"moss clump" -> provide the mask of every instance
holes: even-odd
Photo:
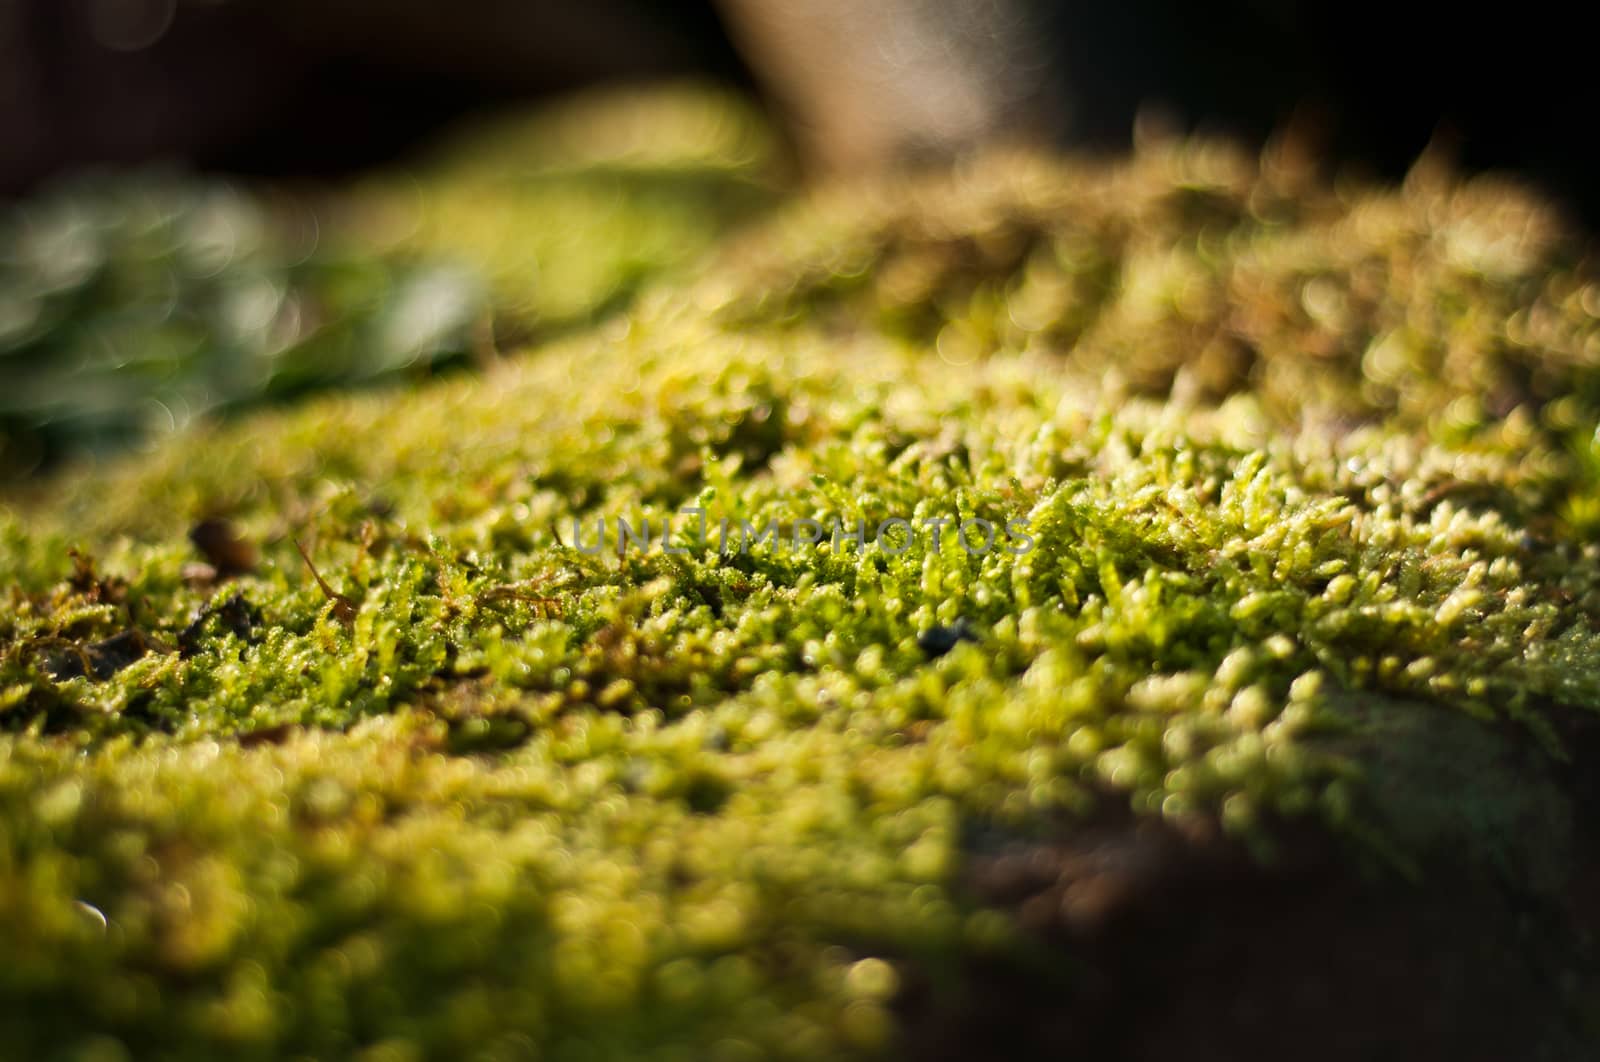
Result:
[[[1483,812],[1449,810],[1465,764],[1530,763],[1553,774],[1600,697],[1600,547],[1595,546],[1600,288],[1552,217],[1513,188],[1432,180],[1340,198],[1274,166],[1184,144],[1153,147],[1121,168],[999,158],[897,193],[860,187],[800,203],[695,278],[658,284],[623,314],[491,368],[405,393],[331,398],[192,433],[149,456],[72,476],[0,517],[0,567],[13,585],[0,626],[0,935],[0,1030],[19,1053],[148,1057],[835,1057],[905,1048],[909,1001],[969,999],[994,963],[1031,971],[1064,1000],[1077,991],[1072,946],[1042,956],[1026,915],[970,884],[988,848],[1079,831],[1113,813],[1191,834],[1214,822],[1265,861],[1288,858],[1296,832],[1347,839],[1381,871],[1436,881],[1442,836],[1466,867],[1497,866],[1505,892],[1542,911],[1556,904],[1574,860],[1562,781]],[[1565,939],[1539,1021],[1553,1044],[1582,1025],[1581,947]],[[677,518],[671,545],[587,553],[601,521]],[[259,552],[236,576],[187,537],[202,516]],[[973,518],[1025,527],[1033,548],[967,551],[953,529]],[[721,522],[778,527],[778,541],[721,549]],[[1533,817],[1550,829],[1534,860],[1515,825]],[[1424,719],[1454,712],[1437,755]],[[1403,781],[1414,774],[1429,788],[1413,810]],[[951,519],[937,546],[922,521]]]
[[[495,296],[498,339],[511,346],[582,326],[625,305],[650,281],[668,272],[682,279],[731,227],[760,216],[774,206],[785,178],[775,139],[749,106],[712,90],[688,84],[594,95],[554,111],[502,119],[465,134],[413,168],[367,181],[346,201],[340,222],[366,247],[461,261],[485,275]]]

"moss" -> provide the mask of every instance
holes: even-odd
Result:
[[[384,247],[409,255],[457,260],[486,276],[496,301],[498,340],[509,346],[579,327],[628,303],[645,284],[664,273],[687,274],[729,229],[763,215],[775,204],[787,178],[774,137],[747,104],[693,83],[594,94],[557,110],[491,120],[456,137],[416,164],[363,182],[338,211],[343,236],[369,251]]]
[[[1213,821],[1268,861],[1283,856],[1281,823],[1346,838],[1383,873],[1431,874],[1441,847],[1499,867],[1540,903],[1561,889],[1568,861],[1560,783],[1459,803],[1499,747],[1536,777],[1576,753],[1562,735],[1600,704],[1600,548],[1594,544],[1600,288],[1553,216],[1514,188],[1421,174],[1404,189],[1332,193],[1269,158],[1262,166],[1204,144],[1169,144],[1116,167],[1003,157],[918,183],[842,188],[798,202],[703,269],[655,284],[621,313],[487,369],[400,393],[328,397],[187,433],[151,454],[70,474],[0,514],[0,566],[13,588],[0,624],[0,838],[1,1030],[19,1054],[190,1057],[833,1057],[894,1051],[907,984],[961,986],[988,960],[1032,954],[1023,920],[962,887],[975,832],[1018,838],[1094,822],[1108,807],[1184,830]],[[677,519],[672,547],[585,552],[600,526]],[[1032,549],[965,550],[954,528],[971,518],[1026,528]],[[243,572],[190,541],[196,520],[220,521],[256,554]],[[721,549],[722,520],[778,529],[778,541]],[[816,545],[792,545],[808,519],[825,531]],[[1550,844],[1518,832],[1530,819],[1549,823]],[[937,547],[923,520],[951,520]]]

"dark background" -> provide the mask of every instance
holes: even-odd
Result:
[[[178,158],[208,169],[271,175],[329,175],[386,160],[424,140],[455,117],[600,83],[695,73],[760,91],[764,78],[741,58],[715,5],[705,0],[152,0],[0,0],[0,192],[16,194],[63,170],[91,163]],[[1102,149],[1125,146],[1139,109],[1156,104],[1180,126],[1259,140],[1290,120],[1315,133],[1329,161],[1397,177],[1430,142],[1449,146],[1464,169],[1512,169],[1537,181],[1592,225],[1600,218],[1600,170],[1592,143],[1596,122],[1590,35],[1566,7],[1543,1],[1474,12],[1409,3],[1243,0],[1209,3],[1154,0],[1033,2],[1054,89],[1070,103],[1054,132],[1064,144]]]

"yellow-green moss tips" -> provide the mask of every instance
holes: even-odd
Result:
[[[1440,837],[1494,859],[1528,896],[1554,894],[1564,863],[1516,825],[1562,805],[1559,790],[1472,811],[1436,791],[1412,808],[1403,779],[1428,776],[1427,712],[1463,720],[1452,756],[1477,764],[1479,733],[1547,763],[1566,753],[1565,722],[1600,707],[1600,548],[1590,541],[1600,483],[1600,285],[1540,206],[1509,187],[1432,182],[1345,198],[1205,145],[1169,145],[1111,169],[1001,158],[890,195],[858,186],[797,203],[690,279],[654,284],[624,313],[469,376],[402,393],[328,398],[184,436],[151,455],[71,476],[0,514],[0,567],[10,585],[0,635],[0,1035],[26,1057],[703,1058],[876,1056],[905,1048],[904,1002],[916,991],[958,999],[986,960],[1034,955],[1025,917],[967,887],[983,840],[1068,831],[1111,808],[1182,831],[1213,821],[1272,859],[1283,821],[1348,839],[1388,869],[1423,878]],[[1025,520],[1034,548],[969,553],[952,534],[895,552],[826,541],[797,550],[580,551],[567,529],[690,507],[717,521],[877,528],[887,517]],[[229,578],[188,537],[199,519],[221,520],[260,554]],[[1373,734],[1411,742],[1378,757]]]

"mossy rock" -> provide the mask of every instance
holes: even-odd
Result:
[[[1600,284],[1558,218],[1515,187],[1420,171],[1403,189],[1331,190],[1280,159],[1182,143],[1150,145],[1123,166],[999,156],[942,176],[822,190],[721,246],[711,263],[652,283],[622,311],[487,368],[401,392],[330,397],[184,433],[151,453],[64,475],[0,513],[0,566],[12,588],[0,625],[0,1037],[19,1058],[437,1058],[1262,1057],[1588,1058],[1600,1040],[1593,770],[1600,673]],[[957,533],[970,520],[1001,530],[987,550]],[[618,519],[656,539],[618,548]]]

